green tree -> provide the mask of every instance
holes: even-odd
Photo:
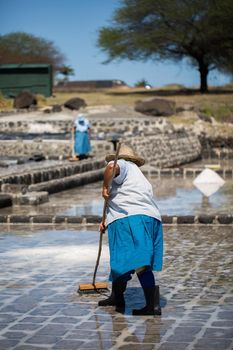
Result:
[[[147,80],[146,79],[142,79],[140,80],[135,83],[135,87],[151,87]]]
[[[21,32],[15,32],[0,36],[0,64],[37,63],[42,63],[51,64],[55,73],[59,71],[60,67],[64,64],[65,58],[58,48],[55,46],[53,42],[27,33]]]
[[[233,35],[231,30],[233,19],[233,4],[232,0],[121,0],[121,6],[114,11],[112,25],[108,27],[102,27],[99,32],[98,45],[108,56],[106,63],[116,59],[143,60],[167,60],[180,61],[185,59],[192,65],[198,69],[200,74],[200,91],[203,93],[208,91],[207,77],[210,70],[215,69],[223,69],[229,66],[229,60],[232,56]]]
[[[59,73],[63,75],[64,77],[63,81],[65,82],[68,81],[69,77],[69,76],[74,75],[74,69],[71,67],[67,65],[64,65],[60,67],[59,72]]]

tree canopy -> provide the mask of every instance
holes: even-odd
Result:
[[[69,76],[74,75],[74,69],[71,67],[67,65],[62,65],[59,69],[59,73],[63,75],[64,77],[63,81],[65,82],[68,81],[69,77]]]
[[[0,64],[35,63],[42,63],[51,64],[53,67],[53,71],[56,73],[64,63],[65,59],[64,55],[60,51],[54,44],[53,42],[40,37],[35,36],[27,33],[21,32],[14,32],[1,36],[0,37]]]
[[[101,28],[99,32],[98,45],[108,56],[106,63],[116,59],[143,60],[171,60],[176,61],[187,59],[189,63],[197,68],[200,73],[200,89],[202,93],[208,91],[207,78],[209,71],[216,68],[228,72],[232,72],[233,34],[230,29],[233,22],[233,4],[232,0],[121,0],[121,6],[114,12],[111,26]]]

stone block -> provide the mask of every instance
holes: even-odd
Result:
[[[12,205],[12,196],[9,194],[4,194],[0,193],[0,208],[2,208],[7,207]]]
[[[157,177],[160,176],[160,169],[152,169],[151,171],[150,169],[150,174]]]
[[[55,216],[54,221],[54,223],[58,224],[63,223],[67,222],[66,221],[66,216]]]
[[[32,222],[35,223],[53,223],[53,216],[51,215],[39,215],[37,216],[32,216]]]
[[[232,177],[233,173],[233,170],[231,169],[226,169],[224,173],[225,175],[225,177]]]
[[[173,170],[173,175],[176,176],[182,176],[183,174],[183,168],[176,168],[174,169]]]
[[[11,215],[10,218],[10,223],[29,223],[30,221],[30,216],[24,215]]]
[[[202,215],[198,216],[198,222],[202,224],[212,224],[215,218],[215,216],[209,215]]]
[[[74,224],[80,224],[82,223],[82,219],[81,217],[73,216],[71,217],[67,217],[67,223]]]
[[[231,215],[221,215],[217,217],[218,222],[221,224],[232,224],[233,222],[233,216]]]
[[[88,215],[89,216],[85,216],[87,224],[88,223],[95,224],[99,224],[101,222],[101,218],[100,216]]]
[[[163,214],[162,219],[163,224],[172,224],[173,222],[173,217],[171,216],[164,215]]]
[[[20,193],[25,194],[28,190],[28,186],[23,184],[19,184],[3,183],[1,187],[1,191],[4,193],[12,194],[16,194]]]
[[[7,223],[7,216],[5,215],[0,215],[0,223]]]
[[[49,201],[49,197],[48,192],[43,191],[39,192],[32,191],[25,194],[18,194],[14,196],[13,197],[13,204],[20,205],[37,205],[48,202]]]
[[[186,176],[189,177],[193,177],[194,175],[194,170],[186,170],[185,173]]]
[[[177,219],[177,224],[194,224],[195,218],[194,216],[188,215],[186,216],[178,216]]]
[[[172,170],[170,169],[161,169],[160,174],[162,176],[171,176],[172,172]]]

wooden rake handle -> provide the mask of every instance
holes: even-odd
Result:
[[[92,284],[95,285],[95,283],[96,275],[99,264],[102,248],[103,232],[100,232],[99,245],[98,253],[95,267]],[[118,144],[114,160],[112,176],[109,184],[109,189],[110,189],[112,182],[115,176],[116,171],[116,167],[120,149],[121,145],[121,142],[118,142]],[[102,218],[102,222],[105,222],[106,216],[106,211],[108,203],[107,199],[106,201],[105,199],[103,210]]]

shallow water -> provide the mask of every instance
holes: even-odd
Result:
[[[162,215],[203,215],[232,214],[233,210],[233,180],[228,179],[222,187],[215,193],[208,198],[203,195],[193,184],[193,178],[184,179],[179,177],[177,178],[169,178],[165,177],[161,179],[157,178],[149,179],[152,184],[156,200],[159,208]],[[41,214],[78,216],[83,215],[102,215],[103,201],[101,197],[101,181],[93,184],[89,184],[84,186],[71,189],[71,190],[60,192],[49,197],[49,202],[38,206],[17,206],[0,209],[0,214],[28,214],[32,215]]]
[[[0,349],[9,350],[37,349],[88,350],[124,350],[128,349],[159,350],[179,349],[210,350],[231,350],[233,345],[232,304],[232,286],[233,282],[232,265],[232,227],[223,225],[220,231],[218,226],[164,226],[164,262],[163,271],[155,274],[156,280],[160,287],[162,316],[132,316],[132,308],[142,308],[145,303],[142,290],[135,274],[128,284],[125,295],[126,303],[125,314],[116,313],[114,307],[98,307],[98,300],[106,297],[98,294],[81,295],[76,292],[80,283],[91,283],[97,254],[99,233],[93,228],[92,230],[62,229],[18,227],[9,228],[6,224],[0,228],[0,262],[1,266],[0,285]],[[105,234],[102,254],[96,280],[108,282],[109,262],[108,249]]]

